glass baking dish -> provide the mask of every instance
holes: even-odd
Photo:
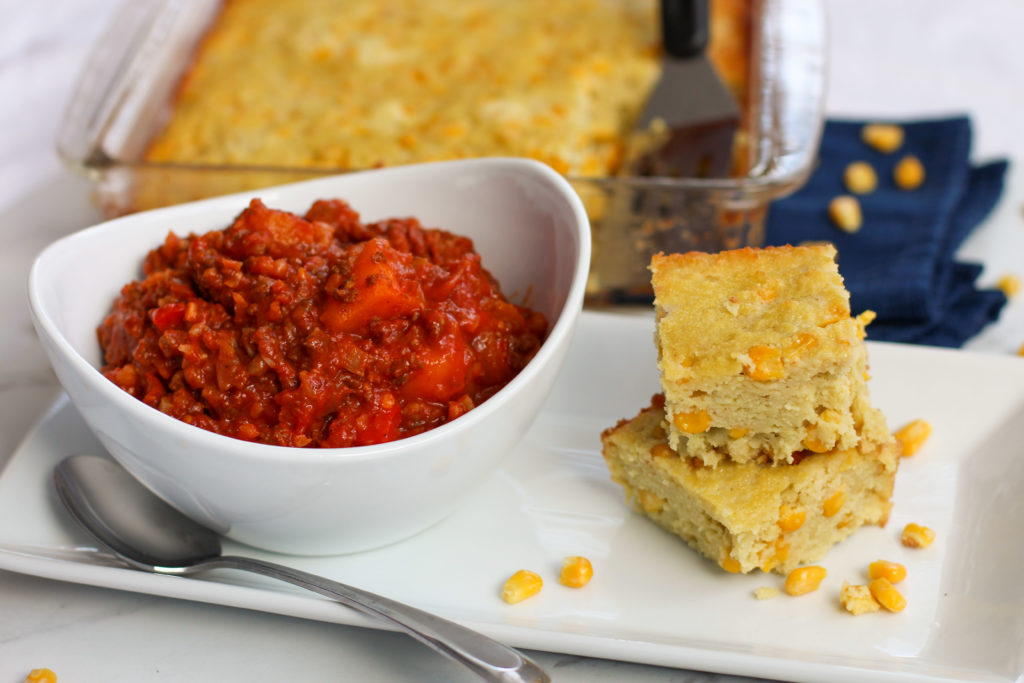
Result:
[[[761,244],[769,202],[793,192],[804,182],[815,161],[822,128],[825,85],[825,23],[823,6],[816,0],[750,0],[748,101],[743,103],[742,126],[743,154],[737,166],[748,170],[735,176],[722,178],[637,176],[568,177],[590,212],[594,247],[587,303],[592,306],[640,303],[650,301],[648,263],[653,252],[710,251]],[[354,169],[191,164],[144,161],[145,149],[165,119],[176,89],[205,30],[215,18],[220,4],[209,0],[132,0],[125,2],[86,63],[60,130],[57,145],[62,160],[94,181],[96,202],[108,216],[347,171]]]

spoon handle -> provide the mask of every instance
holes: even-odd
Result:
[[[287,582],[323,595],[370,616],[384,619],[433,649],[470,669],[484,680],[508,683],[547,683],[551,680],[538,665],[515,650],[493,639],[448,620],[418,609],[360,589],[296,569],[257,559],[229,555],[209,559],[192,566],[192,570],[222,568],[231,568],[248,571]]]

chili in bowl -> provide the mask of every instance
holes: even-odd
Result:
[[[275,551],[302,554],[334,554],[378,547],[424,530],[454,510],[509,454],[541,408],[562,363],[582,302],[589,259],[589,226],[581,203],[564,179],[540,163],[516,159],[482,159],[400,167],[336,176],[131,215],[66,236],[43,251],[30,273],[29,294],[34,323],[58,377],[76,407],[111,455],[174,507],[238,541]]]

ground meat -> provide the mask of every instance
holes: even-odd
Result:
[[[439,230],[423,228],[415,218],[366,223],[342,200],[318,200],[304,216],[268,208],[255,199],[227,229],[182,238],[173,233],[144,259],[144,279],[126,285],[97,332],[106,359],[102,374],[132,395],[169,415],[202,428],[241,439],[277,445],[339,447],[387,442],[434,428],[470,410],[508,383],[536,353],[548,329],[544,315],[507,301],[494,278],[483,267],[470,239]]]

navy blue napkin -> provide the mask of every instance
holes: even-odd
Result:
[[[975,282],[983,267],[954,260],[955,251],[996,204],[1002,192],[1006,160],[973,167],[970,161],[971,127],[967,117],[901,123],[905,133],[904,144],[893,153],[882,153],[866,145],[860,137],[864,122],[828,121],[823,132],[819,164],[802,190],[770,206],[766,227],[766,244],[796,244],[806,241],[830,241],[837,247],[839,269],[850,292],[852,311],[874,310],[879,318],[867,328],[870,339],[959,347],[997,317],[1007,300],[1001,291],[977,289]],[[849,194],[842,181],[844,168],[853,161],[867,161],[878,173],[878,188],[869,194],[857,196],[863,211],[863,227],[856,233],[841,232],[828,217],[827,206],[836,195]],[[924,185],[910,192],[895,187],[892,169],[903,155],[918,156],[925,169]]]

